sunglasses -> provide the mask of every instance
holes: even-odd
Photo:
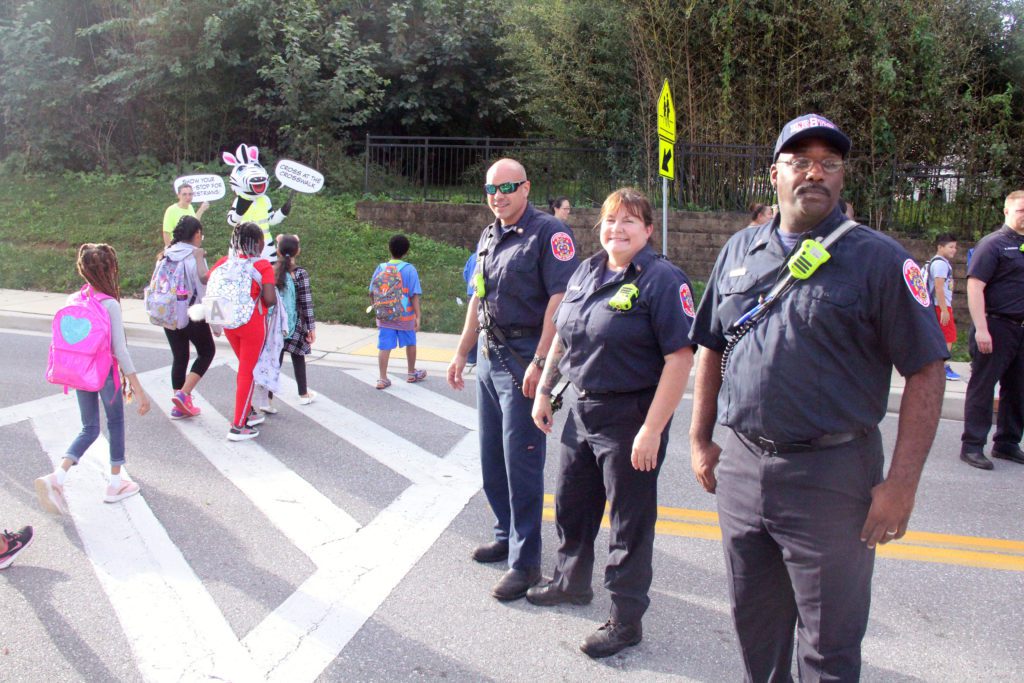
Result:
[[[499,191],[505,194],[511,194],[517,191],[519,187],[528,182],[527,179],[523,181],[511,182],[507,182],[496,185],[494,184],[485,184],[484,188],[486,195],[494,195]]]

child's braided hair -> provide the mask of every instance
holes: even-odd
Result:
[[[107,244],[85,243],[80,246],[77,258],[77,269],[81,276],[96,290],[114,298],[120,301],[119,270],[117,257],[115,249]]]
[[[236,225],[232,233],[230,246],[239,256],[260,256],[264,246],[264,239],[262,230],[256,223],[250,222],[246,222]]]

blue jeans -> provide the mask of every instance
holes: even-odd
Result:
[[[514,373],[516,382],[521,386],[524,369],[504,347],[490,348],[484,353],[482,340],[478,363],[478,415],[483,487],[490,506],[495,515],[495,539],[509,542],[508,566],[514,569],[528,569],[541,566],[541,531],[546,443],[545,435],[534,425],[531,415],[532,403],[513,382],[513,378],[496,355],[501,354],[505,364]],[[511,339],[510,344],[523,359],[532,359],[538,339]]]
[[[82,424],[82,430],[69,447],[65,456],[77,464],[82,456],[98,437],[100,433],[99,403],[102,401],[106,414],[111,467],[125,464],[125,442],[124,407],[120,384],[115,386],[112,370],[100,392],[76,390]]]

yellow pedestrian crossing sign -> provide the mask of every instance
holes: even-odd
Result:
[[[676,139],[676,114],[668,81],[666,78],[658,100],[658,129],[659,137],[663,138],[672,144]]]
[[[658,157],[659,163],[659,175],[670,180],[674,180],[674,170],[675,166],[674,151],[674,143],[664,138],[659,138],[659,153]]]

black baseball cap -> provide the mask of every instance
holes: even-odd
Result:
[[[785,147],[807,138],[816,138],[821,139],[834,146],[840,151],[843,158],[847,157],[851,148],[851,141],[833,122],[818,114],[805,114],[790,121],[783,127],[776,142],[773,159],[773,163]]]

